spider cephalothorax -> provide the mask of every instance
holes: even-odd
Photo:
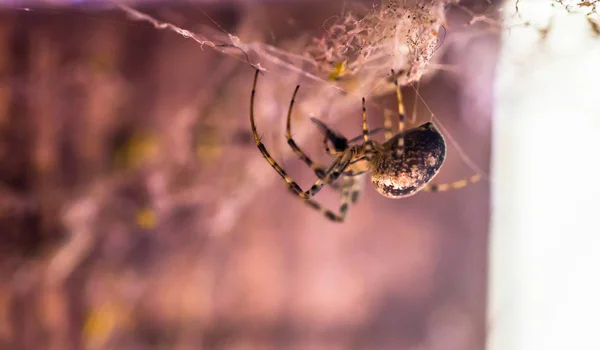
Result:
[[[304,162],[312,168],[318,179],[307,191],[302,190],[298,184],[288,175],[270,155],[258,135],[254,119],[254,101],[259,70],[257,70],[254,79],[250,107],[250,118],[252,131],[257,146],[265,158],[277,172],[288,184],[290,191],[303,198],[308,205],[324,213],[329,219],[340,222],[344,220],[350,203],[357,200],[363,173],[371,172],[372,182],[378,192],[389,198],[400,198],[410,196],[422,190],[429,191],[444,191],[450,189],[463,187],[480,179],[478,174],[466,179],[447,184],[435,185],[429,183],[439,171],[445,159],[446,147],[443,136],[431,122],[412,129],[404,130],[405,117],[400,88],[395,81],[398,102],[399,132],[393,135],[391,118],[387,114],[383,130],[386,141],[382,144],[371,139],[369,135],[379,130],[369,131],[366,116],[365,98],[362,99],[362,136],[349,140],[317,119],[311,118],[323,133],[325,149],[330,153],[333,159],[329,166],[325,168],[317,166],[296,144],[291,135],[291,113],[299,86],[295,90],[288,111],[286,129],[286,136],[290,147]],[[341,203],[338,214],[326,209],[312,199],[326,184],[341,192]],[[356,145],[352,144],[361,139],[363,143]],[[336,181],[341,178],[341,187]],[[329,149],[329,142],[334,146]]]

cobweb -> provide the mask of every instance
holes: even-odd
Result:
[[[217,23],[209,18],[218,30],[206,30],[211,34],[197,34],[169,22],[160,20],[124,4],[116,5],[132,19],[152,24],[156,29],[172,31],[205,46],[242,61],[254,68],[266,73],[276,69],[279,74],[293,74],[317,83],[308,95],[303,97],[303,104],[310,114],[316,115],[331,107],[331,100],[335,97],[335,106],[345,106],[354,103],[362,96],[376,96],[386,94],[392,90],[391,69],[399,73],[398,79],[401,86],[418,81],[429,71],[433,54],[440,45],[444,37],[440,32],[445,34],[445,8],[451,1],[422,0],[407,6],[405,1],[393,0],[376,7],[342,11],[339,15],[330,18],[323,23],[324,33],[292,48],[282,48],[257,41],[249,41],[226,31]],[[264,178],[271,178],[270,169],[264,166],[262,158],[245,165],[248,175],[230,195],[221,200],[213,221],[212,233],[218,235],[232,229],[240,212],[265,185]],[[300,127],[295,132],[296,142],[301,142],[313,133],[308,129]]]
[[[261,62],[266,61],[314,80],[326,83],[338,82],[337,86],[344,90],[349,90],[363,95],[368,92],[378,94],[390,92],[389,85],[380,81],[385,77],[389,77],[391,68],[401,73],[398,79],[401,86],[418,81],[428,70],[433,54],[440,45],[440,33],[446,31],[443,27],[446,22],[445,6],[456,1],[421,0],[410,6],[405,5],[406,1],[390,0],[387,5],[375,6],[371,9],[353,12],[347,11],[324,22],[323,27],[326,33],[321,36],[313,37],[310,43],[293,51],[289,51],[260,42],[249,42],[224,30],[215,22],[214,23],[221,31],[210,36],[191,32],[172,23],[160,20],[124,4],[116,3],[117,7],[126,13],[134,20],[148,22],[158,29],[170,30],[210,48],[244,61],[249,65],[264,72],[268,71]],[[251,59],[249,53],[256,53],[257,59]],[[384,85],[388,87],[376,90],[377,85]],[[302,62],[302,66],[293,62]]]

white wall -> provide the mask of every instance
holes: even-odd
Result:
[[[488,350],[507,350],[600,349],[600,229],[598,223],[600,215],[600,48],[600,38],[582,13],[569,13],[559,4],[551,5],[552,1],[519,1],[520,18],[514,15],[516,2],[512,0],[505,3],[505,24],[513,28],[509,31],[505,29],[496,79],[496,104],[494,116],[493,183],[490,295],[488,313]],[[545,39],[537,28],[549,28]],[[572,5],[573,12],[587,9]],[[526,21],[532,22],[530,26],[515,25]]]

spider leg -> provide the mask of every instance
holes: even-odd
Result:
[[[329,168],[326,171],[325,177],[323,179],[319,178],[313,185],[310,189],[304,192],[297,194],[305,199],[313,196],[321,190],[325,184],[328,184],[333,182],[340,177],[348,166],[351,160],[352,156],[351,152],[344,152],[344,153],[336,157]]]
[[[363,177],[356,177],[358,178],[354,178],[354,182],[351,189],[351,201],[352,203],[356,203],[358,199],[360,192],[362,188]]]
[[[399,129],[399,133],[402,135],[398,139],[397,147],[395,147],[393,156],[397,159],[403,155],[404,151],[404,143],[405,141],[403,136],[404,132],[405,124],[405,113],[403,101],[401,91],[396,77],[394,77],[394,81],[396,92],[397,99],[398,103]],[[396,75],[392,69],[392,76]]]
[[[292,137],[291,132],[291,117],[293,108],[295,101],[296,96],[300,86],[298,84],[294,91],[289,107],[287,116],[286,129],[286,133],[287,143],[302,161],[310,167],[319,178],[323,178],[325,175],[325,171],[320,167],[313,162],[295,142]]]
[[[385,130],[383,127],[379,127],[369,131],[369,136],[379,133]],[[349,140],[348,141],[349,144],[352,143],[359,141],[361,141],[363,137],[362,133],[361,135],[355,137]]]
[[[259,136],[256,127],[254,115],[254,105],[258,75],[260,71],[257,70],[255,74],[251,96],[250,109],[250,117],[251,127],[256,145],[259,150],[265,158],[281,177],[285,180],[292,191],[302,198],[307,199],[319,192],[326,183],[331,183],[339,177],[348,165],[351,159],[351,154],[347,152],[335,158],[334,159],[328,169],[326,170],[324,178],[319,178],[308,191],[303,191],[300,187],[281,167],[272,157],[266,149]]]
[[[336,213],[328,209],[327,209],[317,202],[311,199],[306,199],[305,201],[309,206],[318,211],[322,213],[329,219],[336,222],[343,222],[345,218],[348,211],[350,202],[354,203],[355,199],[358,195],[354,196],[354,191],[356,182],[355,178],[348,176],[343,176],[343,182],[341,196],[341,201],[338,214]]]
[[[321,167],[314,163],[311,158],[307,156],[305,152],[297,145],[293,139],[291,132],[291,118],[293,107],[295,103],[295,99],[300,86],[298,85],[295,89],[290,103],[287,116],[286,127],[286,136],[288,144],[300,159],[312,169],[317,177],[321,179],[325,178],[325,170]],[[340,189],[340,184],[328,183],[333,189],[338,190]]]
[[[348,148],[350,143],[356,142],[362,139],[363,135],[357,136],[349,140],[343,136],[329,128],[328,126],[315,117],[310,119],[323,131],[324,135],[323,142],[323,146],[326,152],[334,157],[337,154],[336,151],[342,151]],[[369,136],[380,132],[385,130],[385,128],[378,127],[368,132]],[[331,149],[329,146],[329,141],[331,141],[334,146],[335,150]]]
[[[429,184],[424,187],[422,191],[429,192],[441,192],[458,189],[465,187],[468,185],[479,182],[481,179],[481,174],[476,174],[468,178],[463,179],[449,183],[441,184]]]
[[[393,137],[392,114],[390,110],[386,108],[383,112],[384,112],[384,140],[388,140]]]
[[[363,139],[366,144],[369,140],[369,131],[367,123],[366,112],[366,102],[364,96],[362,99],[362,123]]]

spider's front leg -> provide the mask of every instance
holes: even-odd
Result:
[[[292,191],[302,198],[307,199],[311,197],[318,192],[326,184],[334,182],[338,178],[348,165],[351,159],[351,154],[347,154],[345,153],[335,158],[326,172],[324,178],[319,178],[308,191],[303,191],[300,187],[274,159],[267,150],[260,137],[257,131],[254,114],[254,107],[258,77],[260,72],[257,70],[254,77],[253,85],[250,102],[250,120],[251,128],[256,145],[263,156],[277,173],[285,180]]]
[[[327,169],[323,178],[319,178],[307,191],[302,191],[300,187],[296,185],[293,190],[301,197],[305,199],[309,199],[315,195],[323,188],[325,184],[330,184],[337,180],[344,172],[350,163],[352,158],[352,154],[349,150],[341,155],[336,157],[333,161],[329,168]]]
[[[358,192],[357,181],[355,178],[348,176],[343,176],[341,192],[340,206],[337,213],[324,207],[319,203],[312,199],[305,199],[305,203],[314,209],[320,212],[329,219],[335,222],[342,222],[344,221],[348,211],[350,203],[354,203],[358,197]]]
[[[300,86],[298,84],[294,91],[288,110],[287,118],[286,123],[286,134],[287,142],[290,147],[302,161],[310,167],[318,178],[324,180],[326,176],[326,170],[314,163],[311,158],[307,156],[305,152],[297,145],[292,136],[291,129],[291,118],[293,107],[295,103],[295,99],[298,92]],[[337,184],[330,182],[328,185],[337,190],[342,188]],[[343,136],[335,135],[341,142],[345,142],[347,149],[347,141]],[[314,120],[313,123],[316,119],[314,118],[310,118]],[[324,127],[329,130],[326,126]],[[325,125],[321,123],[323,126]]]

